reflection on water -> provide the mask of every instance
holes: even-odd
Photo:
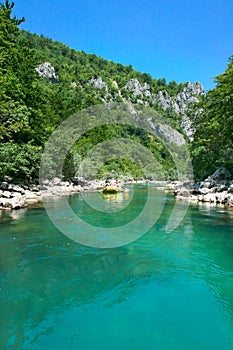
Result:
[[[105,201],[108,202],[115,203],[121,207],[122,207],[122,203],[126,202],[124,201],[128,202],[130,198],[130,193],[128,192],[118,192],[120,193],[112,194],[105,194],[103,193],[102,195]]]
[[[132,189],[128,192],[122,192],[115,194],[106,194],[95,192],[86,192],[82,193],[78,198],[74,196],[70,198],[69,202],[75,213],[83,220],[89,223],[94,226],[99,227],[120,227],[130,222],[134,219],[140,214],[144,207],[146,203],[147,199],[147,187],[144,189],[142,189],[135,192]]]
[[[104,213],[116,213],[126,208],[130,203],[132,201],[134,192],[132,191],[130,192],[120,192],[113,194],[107,193],[109,194],[105,194],[101,192],[92,193],[88,192],[84,193],[81,194],[82,198],[84,198],[86,203],[92,208],[98,211],[102,211]]]
[[[5,221],[6,222],[13,220],[18,220],[22,218],[25,214],[27,212],[27,208],[21,208],[21,209],[10,211],[12,210],[8,210],[5,212],[4,210],[0,210],[0,221],[3,222]]]
[[[115,249],[97,249],[81,246],[69,240],[55,229],[42,209],[31,209],[21,212],[13,220],[10,213],[3,213],[1,218],[0,263],[1,282],[0,287],[0,322],[1,342],[0,349],[46,350],[54,347],[59,350],[68,349],[128,349],[233,349],[233,340],[231,334],[233,326],[233,225],[231,216],[214,208],[202,209],[191,207],[182,225],[172,233],[167,234],[165,230],[166,221],[174,205],[173,199],[168,198],[163,214],[151,231],[133,244]],[[72,197],[71,202],[75,210],[80,204],[81,198]],[[89,211],[83,207],[83,215]]]

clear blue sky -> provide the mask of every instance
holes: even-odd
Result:
[[[233,0],[123,0],[15,0],[14,14],[18,17],[25,16],[26,22],[20,27],[33,33],[41,34],[52,39],[57,40],[75,49],[95,54],[104,58],[127,65],[131,64],[137,70],[148,73],[156,79],[165,77],[167,81],[175,80],[176,82],[199,81],[203,83],[206,90],[214,87],[212,78],[224,71],[228,63],[228,59],[233,53]]]

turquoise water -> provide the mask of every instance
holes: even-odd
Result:
[[[120,349],[126,350],[149,349],[193,349],[218,350],[233,349],[233,213],[218,208],[190,206],[180,226],[170,233],[166,233],[165,226],[174,206],[174,199],[168,196],[160,218],[147,234],[130,244],[115,249],[100,249],[83,246],[70,240],[56,229],[52,224],[43,208],[27,209],[1,214],[0,225],[0,349],[38,350],[57,349],[99,350]],[[147,191],[142,190],[135,191],[134,199],[131,198],[131,209],[124,207],[126,199],[109,198],[105,199],[113,209],[122,207],[121,214],[113,213],[109,222],[107,216],[100,212],[94,214],[79,194],[68,199],[75,212],[100,227],[105,225],[115,225],[128,217],[133,218],[137,213]],[[93,194],[88,192],[87,196],[91,199]]]

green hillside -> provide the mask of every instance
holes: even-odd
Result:
[[[104,59],[93,54],[88,54],[82,51],[76,51],[68,47],[63,44],[41,36],[23,31],[20,34],[20,38],[28,43],[28,47],[34,51],[38,63],[50,62],[54,68],[59,78],[57,84],[51,86],[50,81],[43,80],[44,88],[51,89],[57,102],[52,106],[56,108],[56,114],[60,116],[60,121],[80,109],[100,103],[107,102],[126,102],[129,98],[132,103],[137,103],[137,98],[133,95],[132,91],[126,90],[125,85],[132,79],[137,79],[141,85],[147,83],[150,87],[151,96],[159,91],[165,89],[170,96],[174,96],[184,88],[187,84],[178,84],[174,81],[167,83],[165,78],[157,79],[153,79],[149,74],[137,72],[131,65],[127,66]],[[166,113],[153,101],[152,97],[142,96],[142,101],[169,117],[170,113]],[[91,84],[91,80],[96,80],[100,77],[107,88],[96,88]],[[178,116],[174,114],[170,120],[179,120]]]
[[[135,71],[132,66],[124,66],[84,52],[75,51],[59,42],[20,30],[19,26],[22,21],[12,17],[12,11],[13,5],[8,2],[0,5],[0,114],[0,180],[9,175],[15,181],[35,181],[38,177],[39,164],[44,145],[57,126],[73,114],[90,106],[112,102],[122,102],[130,106],[142,105],[147,106],[163,115],[171,125],[184,134],[182,127],[182,115],[171,107],[175,97],[186,88],[187,84],[178,84],[174,81],[167,83],[165,78],[154,79],[148,74]],[[225,74],[220,77],[216,89],[208,93],[201,103],[201,107],[204,112],[200,113],[200,106],[195,109],[191,104],[189,110],[189,118],[194,121],[196,130],[192,150],[196,175],[204,177],[208,172],[211,159],[211,169],[218,165],[232,165],[229,155],[232,149],[232,85],[228,81],[232,76],[232,60]],[[71,178],[75,173],[75,159],[84,157],[92,146],[105,139],[122,136],[136,140],[151,150],[161,164],[166,178],[174,178],[174,166],[171,156],[162,143],[157,139],[132,127],[126,128],[109,129],[98,127],[87,133],[80,141],[74,145],[67,156],[64,177]],[[120,174],[129,173],[135,177],[143,177],[142,171],[131,162],[124,159],[110,162],[101,169],[99,176],[105,176],[114,169]],[[158,92],[171,102],[165,109],[158,101]],[[222,142],[213,142],[221,124]],[[225,152],[215,152],[214,143],[218,150],[222,148]],[[221,102],[215,109],[215,98]],[[207,127],[209,133],[204,132]]]

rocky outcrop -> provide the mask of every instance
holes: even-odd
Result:
[[[181,115],[182,119],[181,126],[188,137],[192,140],[192,136],[194,131],[192,127],[192,123],[186,114],[189,106],[194,103],[199,101],[200,96],[204,94],[204,89],[201,83],[197,82],[194,83],[188,82],[186,87],[174,97],[171,97],[166,90],[162,90],[157,93],[153,93],[149,84],[145,82],[146,83],[140,83],[138,79],[134,78],[130,79],[124,86],[123,90],[120,89],[116,81],[112,82],[113,87],[119,91],[114,95],[112,94],[111,89],[109,91],[107,83],[103,81],[102,77],[93,77],[87,82],[87,85],[92,86],[96,89],[102,90],[103,88],[106,92],[105,98],[102,95],[101,100],[104,102],[114,101],[117,94],[123,101],[130,104],[133,111],[132,105],[136,103],[146,105],[158,105],[165,110],[170,109],[176,113]],[[131,95],[124,94],[124,90],[131,92]]]
[[[168,94],[166,90],[162,90],[158,92],[156,96],[156,100],[157,104],[163,108],[165,110],[169,108],[172,108],[177,114],[181,113],[180,110],[179,106],[174,98],[173,98]]]
[[[176,113],[182,115],[182,120],[181,125],[188,137],[192,140],[193,130],[191,121],[186,114],[189,106],[199,101],[200,96],[204,95],[204,89],[201,83],[197,82],[193,83],[189,82],[185,88],[174,97],[171,97],[166,90],[162,90],[155,94],[151,92],[150,84],[146,83],[142,84],[136,79],[130,79],[124,87],[126,90],[131,91],[134,98],[134,102],[129,96],[128,101],[135,103],[135,102],[147,105],[152,104],[156,104],[160,106],[163,110],[171,109]]]
[[[191,104],[195,103],[199,101],[199,97],[204,94],[204,89],[201,83],[198,82],[192,83],[189,82],[185,88],[180,93],[179,92],[175,98],[175,102],[176,102],[179,108],[179,111],[181,114],[185,112],[190,104]]]
[[[188,137],[192,140],[192,136],[194,131],[192,125],[191,121],[186,114],[188,107],[194,103],[198,102],[200,97],[204,94],[204,89],[202,84],[198,82],[192,83],[189,82],[185,88],[179,93],[178,93],[176,97],[170,97],[166,90],[159,91],[156,97],[157,103],[165,110],[169,108],[173,109],[177,114],[182,114],[182,121],[181,125],[185,132]]]
[[[149,84],[146,83],[142,84],[141,85],[137,79],[130,79],[125,86],[125,89],[131,91],[135,97],[144,94],[146,96],[151,96],[150,88]]]
[[[186,187],[182,187],[176,190],[174,193],[177,198],[181,200],[186,200],[197,203],[210,203],[214,205],[221,204],[229,208],[233,208],[233,179],[231,174],[226,168],[220,168],[215,171],[215,173],[200,183],[196,183],[193,188]]]
[[[181,114],[185,114],[189,105],[195,103],[199,101],[200,96],[204,94],[204,89],[201,83],[198,82],[192,83],[189,82],[185,88],[179,93],[174,97],[172,97],[168,94],[166,90],[159,91],[156,97],[157,103],[165,110],[169,108],[170,108],[174,109],[176,113]]]
[[[184,137],[179,132],[174,129],[169,125],[163,124],[165,125],[162,125],[158,126],[157,131],[161,138],[167,140],[165,141],[170,142],[176,144],[177,146],[181,146],[185,144],[186,143]]]
[[[55,71],[55,69],[50,62],[46,62],[35,68],[35,69],[41,77],[45,78],[49,80],[53,83],[57,83],[59,82],[59,78]]]
[[[41,199],[41,194],[38,188],[34,186],[31,188],[27,186],[22,186],[10,184],[4,181],[1,185],[0,188],[0,209],[18,209],[26,207],[31,204],[35,204],[41,202],[42,198]]]
[[[187,135],[191,141],[193,140],[193,136],[194,130],[192,126],[192,122],[186,114],[186,112],[189,106],[193,104],[198,102],[200,97],[204,94],[204,89],[201,83],[197,82],[195,83],[188,83],[187,87],[181,92],[176,96],[175,100],[177,104],[179,107],[180,113],[182,116],[182,121],[181,125]]]
[[[99,89],[105,89],[106,91],[107,93],[108,91],[108,87],[106,83],[106,82],[103,81],[101,77],[97,77],[99,78],[92,77],[87,84],[90,85],[91,85],[96,88]]]

